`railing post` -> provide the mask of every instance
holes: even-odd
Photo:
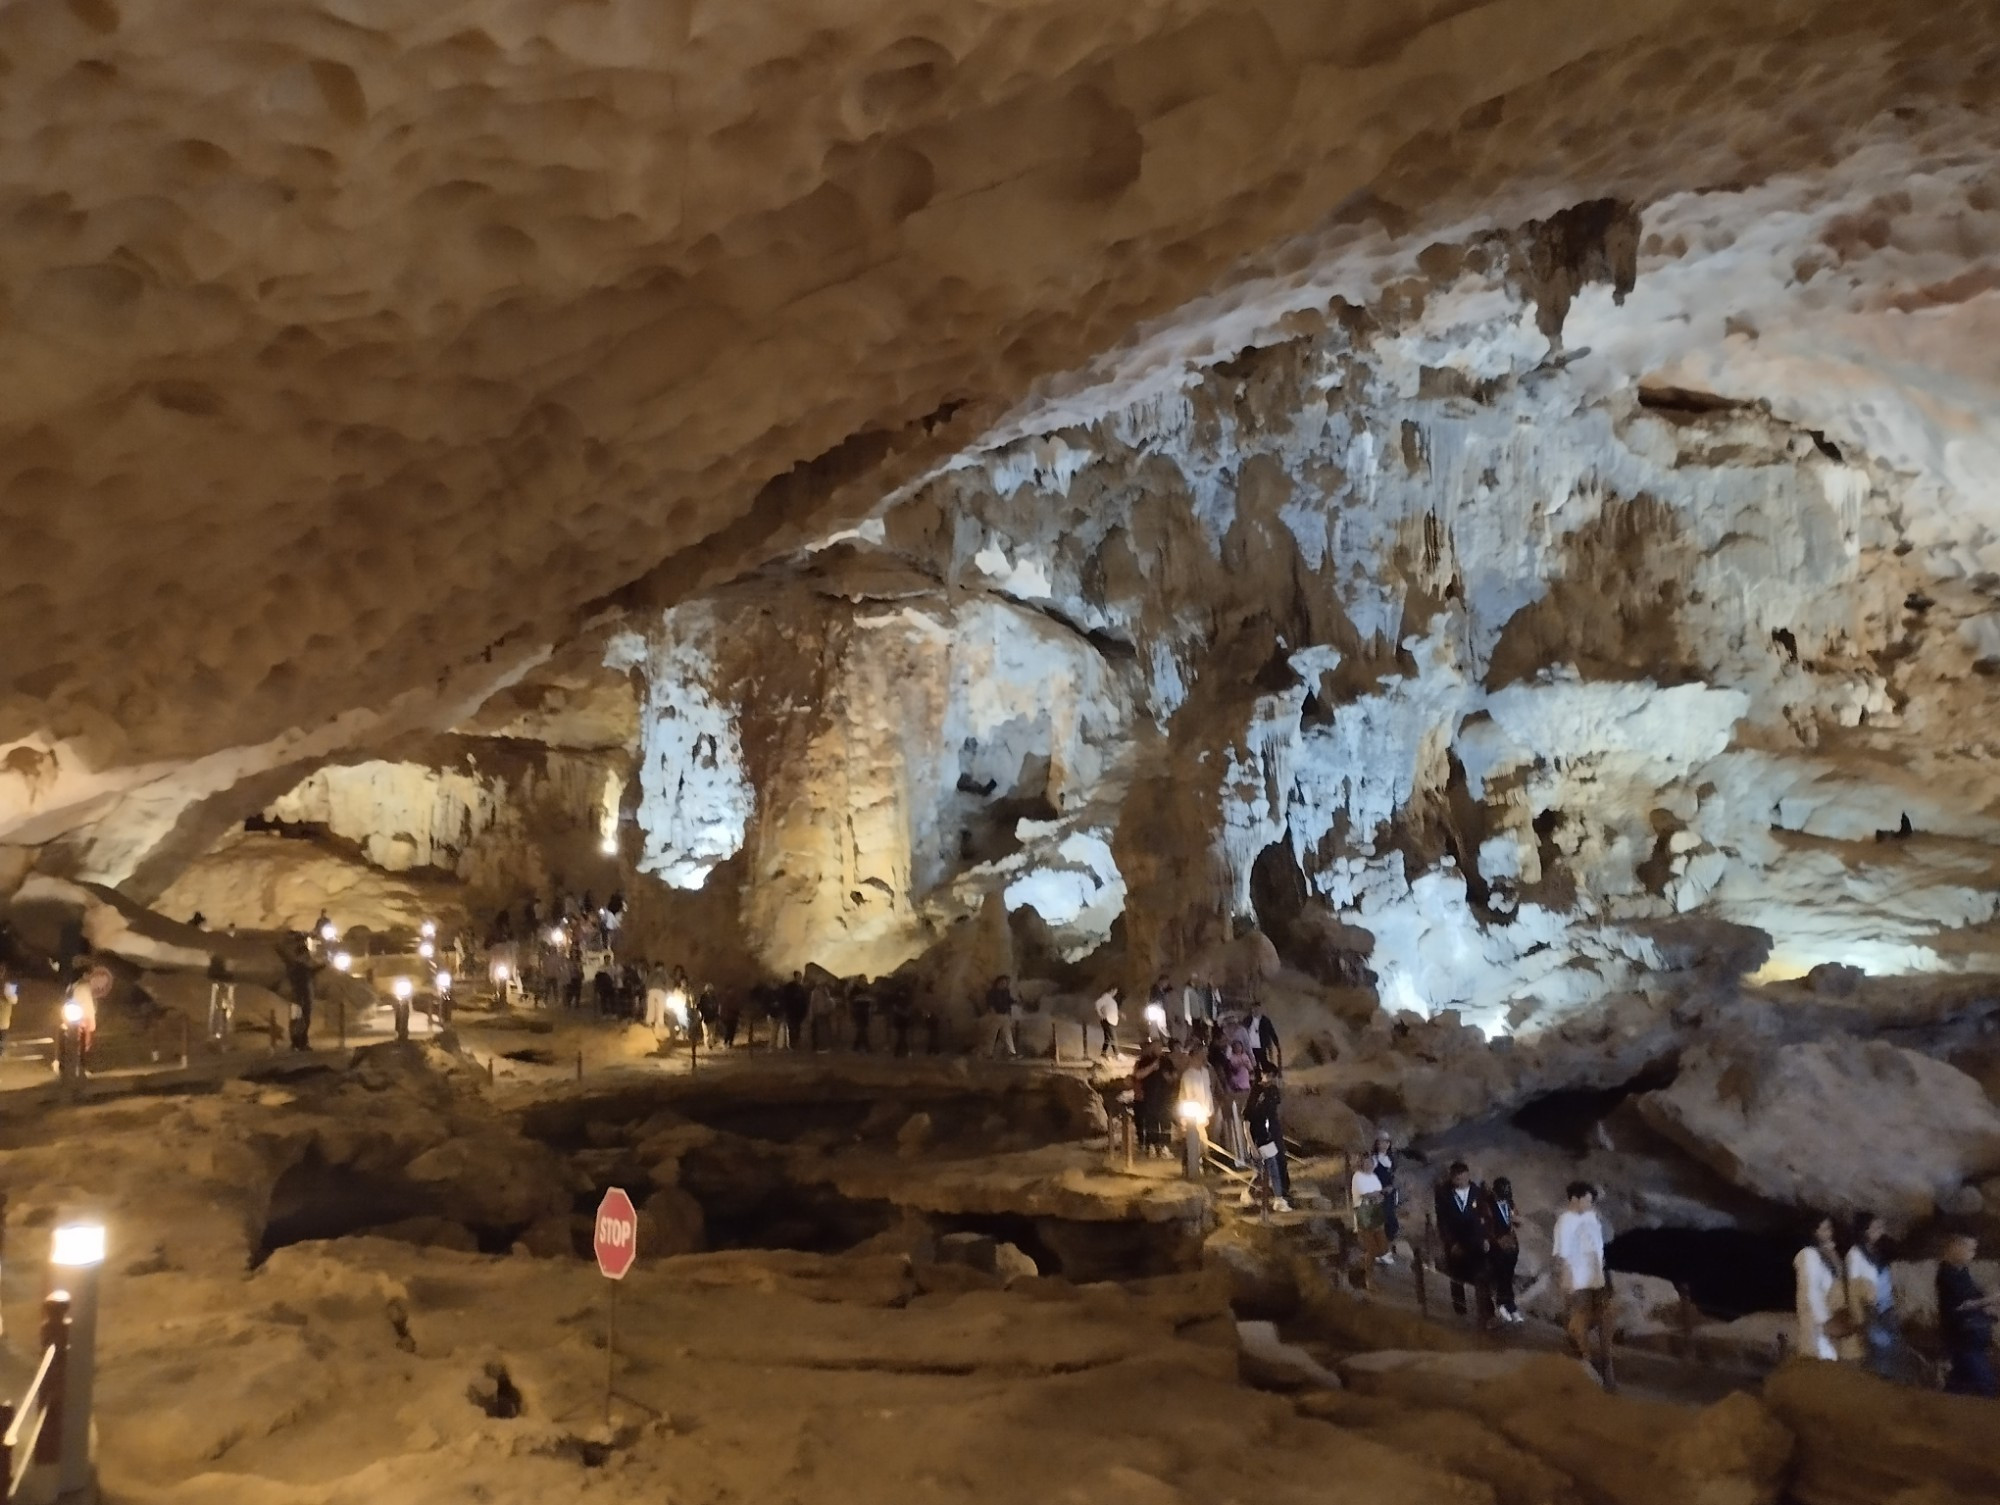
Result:
[[[1415,1291],[1421,1317],[1427,1319],[1429,1315],[1426,1264],[1426,1251],[1420,1248],[1413,1251],[1412,1268],[1415,1285]]]
[[[67,1379],[70,1327],[70,1296],[61,1290],[52,1293],[44,1300],[40,1347],[54,1352],[47,1380],[48,1392],[44,1399],[44,1417],[38,1436],[33,1457],[37,1465],[60,1467],[63,1457],[65,1394]]]

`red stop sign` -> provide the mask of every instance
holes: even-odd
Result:
[[[621,1188],[612,1188],[606,1192],[597,1210],[594,1228],[593,1247],[600,1272],[609,1279],[623,1279],[635,1262],[637,1250],[637,1211],[628,1194]]]

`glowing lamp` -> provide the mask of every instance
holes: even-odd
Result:
[[[605,855],[614,856],[619,853],[619,844],[616,835],[606,834],[601,843],[601,849]]]
[[[82,1024],[84,1013],[81,1004],[71,1001],[64,1004],[61,1011],[63,1021],[65,1025],[76,1026]]]
[[[549,932],[549,944],[558,947],[564,944],[565,938],[565,932],[558,926]]]
[[[426,940],[419,943],[417,951],[420,958],[428,960],[435,956],[435,946],[433,942]]]
[[[495,963],[492,969],[492,976],[495,983],[504,985],[509,978],[509,969],[506,963]]]
[[[435,988],[440,993],[448,993],[452,984],[452,974],[447,971],[439,971],[435,977]]]
[[[425,920],[420,927],[420,934],[424,939],[429,940],[435,937],[437,928],[434,921]]]
[[[392,993],[400,1001],[408,1001],[414,993],[414,985],[411,978],[407,976],[397,976],[392,983]]]
[[[323,940],[330,943],[337,938],[338,931],[333,922],[329,921],[320,927],[320,935]]]
[[[59,1226],[53,1230],[50,1259],[53,1264],[69,1267],[92,1267],[102,1263],[106,1254],[106,1228],[100,1223],[77,1223]]]
[[[335,970],[345,973],[349,971],[352,965],[352,955],[345,951],[335,952],[331,960]]]
[[[1177,1116],[1190,1126],[1204,1125],[1211,1116],[1209,1108],[1197,1100],[1188,1099],[1178,1102],[1176,1109]]]

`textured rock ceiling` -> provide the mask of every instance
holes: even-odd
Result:
[[[704,565],[733,569],[848,480],[893,479],[899,458],[962,444],[1046,376],[1074,368],[1227,276],[1240,257],[1309,231],[1420,244],[1425,229],[1613,191],[1639,200],[1826,162],[1887,108],[1987,110],[2000,64],[2000,18],[1988,3],[1591,3],[1221,3],[1067,0],[1054,4],[437,4],[27,0],[0,11],[0,512],[5,528],[0,742],[65,743],[59,773],[218,753],[302,729],[324,746],[365,733],[331,718],[363,710],[449,718],[484,687],[438,677],[496,647],[502,665],[566,634],[593,606],[651,576],[656,596]],[[16,747],[10,815],[51,772]]]

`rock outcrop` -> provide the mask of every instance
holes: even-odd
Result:
[[[1673,1086],[1639,1100],[1647,1120],[1738,1186],[1793,1207],[1844,1216],[1865,1208],[1895,1220],[1923,1221],[1964,1184],[2000,1168],[2000,1111],[1972,1078],[1939,1061],[1882,1041],[1833,1040],[1773,1047],[1717,1043],[1689,1053]]]

